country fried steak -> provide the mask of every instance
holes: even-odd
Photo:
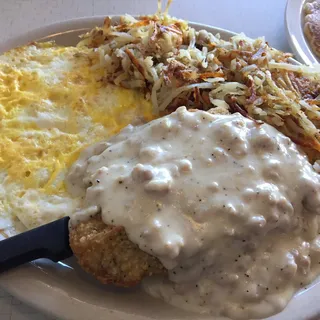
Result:
[[[70,230],[70,245],[77,259],[80,266],[87,272],[91,274],[101,282],[105,284],[113,284],[118,286],[129,287],[138,284],[144,277],[165,272],[164,268],[161,264],[158,259],[140,250],[138,246],[129,240],[123,227],[108,225],[103,222],[100,215],[97,215],[87,221],[81,222]]]

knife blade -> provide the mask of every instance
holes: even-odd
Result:
[[[4,240],[0,241],[0,273],[40,258],[46,258],[56,262],[63,260],[72,256],[73,254],[69,244],[69,230],[68,226],[70,217],[65,217],[34,229],[22,233]]]

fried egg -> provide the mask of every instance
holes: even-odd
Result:
[[[0,57],[0,225],[1,235],[8,236],[44,224],[64,216],[72,214],[79,204],[80,199],[74,199],[67,193],[64,182],[65,175],[69,167],[77,158],[82,149],[98,141],[107,139],[125,126],[141,118],[147,121],[153,118],[151,105],[141,93],[115,86],[105,82],[103,69],[94,67],[95,63],[89,55],[91,49],[80,47],[61,47],[52,42],[36,43],[9,51]]]

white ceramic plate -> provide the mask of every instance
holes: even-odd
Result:
[[[317,58],[313,53],[304,35],[303,28],[303,18],[304,20],[303,8],[304,4],[310,0],[288,0],[287,3],[285,18],[286,22],[286,27],[287,35],[290,46],[295,54],[297,59],[306,64],[311,65],[320,62]]]
[[[181,319],[192,320],[213,320],[212,317],[192,314],[174,308],[145,294],[140,288],[128,289],[121,289],[110,286],[103,286],[82,271],[72,258],[62,263],[55,264],[46,260],[39,260],[6,273],[0,276],[0,285],[18,298],[43,311],[62,319],[75,320],[161,320],[177,320]],[[0,53],[12,48],[35,40],[45,40],[52,39],[62,45],[73,45],[77,43],[78,35],[95,26],[103,24],[103,17],[92,17],[72,20],[55,24],[41,28],[9,41],[0,45]],[[302,293],[296,295],[287,308],[280,314],[267,320],[317,320],[320,316],[320,284],[315,284]],[[226,39],[235,34],[226,30],[194,23],[189,24],[197,29],[205,29],[213,33],[219,33]],[[120,17],[114,17],[115,21]]]

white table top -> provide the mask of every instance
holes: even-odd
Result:
[[[242,31],[251,37],[265,36],[270,45],[284,51],[290,51],[285,32],[284,19],[286,0],[199,0],[174,0],[170,11],[172,15],[192,21],[204,23],[238,32]],[[120,14],[124,13],[137,14],[149,14],[156,11],[157,0],[0,0],[0,10],[1,14],[0,25],[0,41],[4,41],[11,37],[44,25],[63,20],[79,17],[97,15]],[[0,289],[0,320],[49,320],[53,319],[23,304]]]

